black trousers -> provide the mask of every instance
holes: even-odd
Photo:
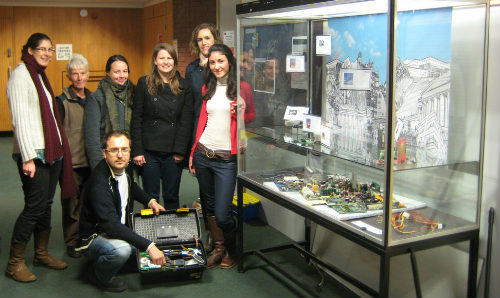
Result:
[[[79,220],[82,206],[83,196],[83,190],[85,183],[90,175],[90,167],[81,167],[79,168],[74,168],[73,171],[74,178],[77,191],[77,195],[73,197],[61,200],[62,210],[62,221],[63,233],[64,239],[66,246],[76,246],[78,242],[79,238]]]
[[[40,160],[35,159],[36,170],[33,179],[23,173],[21,156],[17,156],[17,161],[18,171],[21,179],[24,196],[25,205],[15,224],[12,236],[11,243],[15,244],[28,242],[33,233],[41,232],[51,228],[51,209],[56,188],[62,169],[62,160],[57,161],[51,166],[47,164],[43,164]]]

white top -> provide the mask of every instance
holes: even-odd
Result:
[[[7,84],[7,95],[9,102],[14,133],[14,153],[20,152],[23,163],[37,157],[36,149],[45,149],[44,137],[39,99],[36,87],[24,63],[20,63],[12,73]],[[53,116],[52,98],[45,86],[42,79],[40,78],[43,87],[47,96]],[[58,129],[59,138],[61,139],[60,134]]]
[[[231,150],[231,141],[230,126],[231,122],[230,107],[231,100],[228,99],[226,95],[227,85],[220,85],[218,84],[215,92],[212,98],[208,100],[206,105],[207,111],[207,118],[208,116],[206,127],[199,141],[201,143],[206,147],[215,150]]]
[[[129,197],[128,188],[128,179],[126,173],[118,174],[115,173],[116,180],[118,181],[118,189],[120,194],[121,202],[121,223],[125,225],[126,213],[126,209],[128,202],[128,195]]]

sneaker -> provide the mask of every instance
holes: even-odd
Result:
[[[111,278],[111,280],[107,283],[103,283],[98,280],[93,269],[93,266],[89,266],[88,273],[88,280],[104,291],[115,292],[120,292],[124,291],[128,289],[128,287],[122,279],[116,276]]]
[[[68,246],[67,249],[67,255],[73,258],[81,258],[82,254],[80,251],[76,251],[75,249],[76,248],[72,246]]]

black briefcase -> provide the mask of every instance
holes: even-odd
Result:
[[[182,208],[182,209],[162,211],[158,216],[154,215],[151,209],[143,210],[139,213],[134,214],[133,219],[133,223],[134,231],[140,235],[156,243],[157,247],[165,254],[167,264],[163,266],[159,266],[152,263],[148,254],[144,251],[137,250],[136,256],[137,258],[138,269],[143,283],[155,283],[172,281],[201,279],[203,272],[207,265],[207,258],[205,249],[201,240],[201,229],[198,215],[195,209]]]

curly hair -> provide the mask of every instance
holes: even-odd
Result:
[[[189,45],[191,52],[192,56],[197,57],[199,56],[200,52],[200,51],[198,44],[198,40],[197,42],[199,32],[203,29],[209,29],[214,39],[214,44],[222,43],[222,39],[221,39],[219,31],[215,25],[211,23],[202,23],[195,27],[195,28],[192,33],[191,39]]]

